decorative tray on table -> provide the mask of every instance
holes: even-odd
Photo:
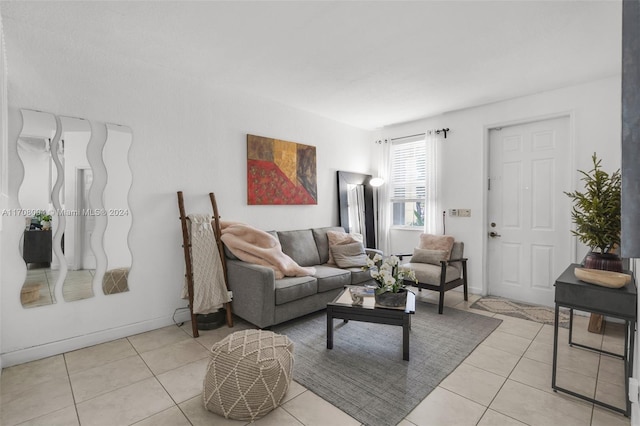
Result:
[[[574,273],[578,279],[589,283],[612,288],[621,288],[631,281],[631,276],[623,273],[603,270],[580,268],[575,268]]]

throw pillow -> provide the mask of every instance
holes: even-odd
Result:
[[[449,256],[449,252],[445,250],[435,250],[415,248],[411,259],[411,263],[425,263],[429,264],[440,265],[440,260],[448,260]]]
[[[354,242],[352,243],[335,245],[329,249],[333,253],[333,258],[338,267],[343,268],[361,267],[367,265],[367,258],[363,244],[360,242]]]
[[[348,234],[344,232],[336,231],[327,231],[327,235],[329,246],[329,258],[327,263],[331,264],[335,264],[332,253],[331,248],[334,246],[352,243],[357,242],[363,243],[363,235],[355,233]]]
[[[449,260],[451,251],[455,240],[453,236],[443,235],[434,235],[424,233],[420,235],[419,249],[440,250],[444,250],[447,252],[445,260]]]

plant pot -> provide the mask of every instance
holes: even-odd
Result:
[[[584,268],[589,269],[594,269],[611,271],[616,272],[622,272],[623,269],[622,264],[622,260],[617,254],[607,253],[590,252],[586,257],[584,264]]]
[[[400,289],[397,293],[389,292],[385,292],[380,294],[376,293],[375,296],[375,303],[381,306],[392,307],[403,307],[406,305],[407,293],[407,289]]]

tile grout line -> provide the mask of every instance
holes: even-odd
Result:
[[[135,346],[128,338],[132,336],[125,337],[134,350],[136,354],[144,364],[149,371],[152,375],[152,376],[158,383],[173,402],[176,407],[180,410],[188,421],[192,424],[184,412],[183,413],[178,404],[164,386],[142,356],[141,354]],[[133,423],[134,424],[147,419],[155,415],[165,411],[173,407],[170,407],[157,413],[154,413]],[[142,380],[147,380],[146,378]]]
[[[524,355],[540,332],[542,331],[543,327],[541,326],[536,334],[530,341],[526,348],[520,356],[518,360],[510,371],[508,375],[500,387],[491,400],[487,405],[482,415],[476,424],[477,426],[490,408],[495,399],[505,385],[510,379],[511,375],[515,369],[517,367],[524,357]],[[492,410],[500,414],[513,419],[522,423],[525,423],[520,420],[514,418],[506,414],[492,408]],[[490,371],[480,368],[481,370],[489,372]],[[515,334],[507,333],[506,334],[514,335]],[[499,328],[498,326],[494,332]],[[517,337],[522,337],[521,335]]]
[[[527,348],[523,353],[520,359],[514,368],[514,370],[523,358],[531,359],[524,356],[531,345],[535,339],[540,333],[543,330],[544,326],[549,324],[542,324],[542,326],[539,330],[535,337],[531,341],[531,342]],[[513,372],[513,369],[509,375],[507,379],[525,386],[527,386],[535,390],[541,390],[524,382],[522,382],[514,379],[510,379],[510,377]],[[591,413],[592,413],[590,417],[589,425],[591,425],[594,406],[592,402],[590,405]],[[580,400],[574,401],[575,397],[570,397],[567,401],[579,404],[581,404]],[[552,392],[546,392],[557,396],[557,392],[555,390]],[[575,374],[581,374],[580,372]],[[532,359],[530,360],[537,361]],[[545,364],[547,363],[542,362]],[[599,366],[598,369],[599,371]],[[545,392],[547,391],[542,391]],[[503,414],[505,413],[500,413]]]
[[[492,399],[486,407],[482,415],[476,424],[477,425],[482,419],[486,413],[490,408],[500,414],[518,421],[523,422],[520,420],[512,417],[506,414],[491,408],[491,405],[506,383],[510,380],[514,382],[518,383],[536,390],[540,390],[526,383],[511,379],[511,376],[517,366],[522,360],[526,356],[524,356],[527,351],[531,346],[533,342],[538,336],[543,329],[545,324],[541,324],[540,328],[534,337],[530,339],[530,343],[520,356],[518,361],[510,372],[501,386]],[[590,418],[589,425],[591,425],[593,417],[593,412],[595,407],[594,404],[590,404],[591,414]],[[473,402],[477,402],[465,397],[465,396],[452,392],[455,394],[468,400]],[[474,366],[475,367],[487,372],[492,373],[486,369]],[[510,334],[516,336],[518,336],[514,334],[505,332],[506,334]],[[502,349],[494,348],[493,349],[501,350]],[[507,353],[509,352],[503,351]],[[598,369],[599,372],[599,366]]]
[[[147,363],[133,343],[129,339],[130,335],[127,339],[133,348],[136,353],[151,373],[153,378],[156,380],[165,392],[173,402],[174,406],[178,409],[189,423],[193,426],[193,423],[185,411],[180,407],[180,403],[177,402],[164,385],[158,378],[158,376],[151,368]],[[186,334],[190,339],[194,340],[203,347],[208,350],[203,344],[187,332],[187,329],[182,327],[186,324],[186,321],[183,325],[179,325],[175,322],[175,326]],[[160,413],[170,409],[170,407],[157,413],[152,414],[143,419],[138,420],[138,422],[142,421]],[[181,402],[183,403],[189,400],[198,396],[198,395]]]
[[[281,408],[288,414],[301,424],[301,425],[306,426],[303,422],[292,413],[287,410],[284,406],[285,405],[290,402],[294,400],[303,394],[309,391],[309,390],[305,388],[305,390],[287,401],[279,406]]]
[[[494,400],[497,395],[503,387],[505,383],[509,380],[509,377],[522,358],[522,354],[519,361],[515,364],[513,368],[509,373],[509,374],[505,379],[503,383],[487,406],[485,406],[476,401],[473,400],[465,396],[451,390],[445,388],[441,386],[442,381],[436,388],[440,388],[447,391],[452,393],[469,401],[482,406],[484,407],[484,410],[482,414],[476,423],[476,426],[477,426],[484,416],[489,409],[491,404]],[[500,375],[480,367],[478,367],[472,364],[468,364],[473,367],[486,372],[500,376]],[[463,301],[453,306],[453,308],[466,311],[466,309],[461,309],[456,306],[460,305],[460,304],[465,302],[463,299]],[[477,345],[475,349],[466,357],[468,358],[484,341]],[[498,330],[499,326],[497,327],[492,332],[492,333],[487,336],[487,338],[491,336],[494,332]],[[499,350],[506,353],[510,353],[501,349],[491,347],[494,349]],[[505,414],[498,411],[495,412],[497,412],[508,417],[513,418]],[[465,357],[465,359],[461,361],[458,367],[467,359]],[[494,318],[496,314],[492,313],[490,317]],[[528,346],[527,349],[533,341],[533,339],[531,339],[531,341]],[[536,335],[536,336],[542,328],[542,326]],[[510,333],[505,333],[508,334],[513,335]],[[424,399],[428,398],[428,394],[426,398]],[[517,336],[520,337],[522,336]]]
[[[68,366],[66,357],[66,353],[63,353],[63,359],[65,364],[65,368],[67,375],[67,379],[68,379],[72,397],[74,410],[76,414],[76,418],[78,422],[79,425],[81,425],[81,422],[79,417],[78,406],[76,399],[74,390],[73,385],[71,381],[70,374]]]

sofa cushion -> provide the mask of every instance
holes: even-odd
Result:
[[[280,305],[309,296],[316,294],[318,291],[318,281],[313,277],[306,276],[308,277],[286,277],[275,281],[275,304]]]
[[[348,234],[344,232],[337,231],[327,231],[327,235],[329,246],[329,258],[327,263],[332,264],[336,264],[331,253],[331,247],[337,245],[347,244],[355,242],[363,243],[363,237],[361,234],[353,233]]]
[[[229,249],[223,241],[223,244],[225,256],[225,257],[232,260],[238,260],[238,259]]]
[[[446,235],[434,235],[424,233],[420,235],[419,247],[417,247],[421,249],[440,250],[447,250],[447,257],[443,260],[448,260],[454,243],[454,237]]]
[[[358,284],[362,285],[369,282],[374,282],[373,278],[372,278],[370,273],[370,269],[367,268],[363,270],[361,267],[353,268],[345,268],[351,272],[351,284],[354,285],[358,285]]]
[[[440,285],[440,278],[441,266],[425,263],[411,263],[413,262],[401,265],[401,269],[410,269],[414,271],[418,282],[433,285]],[[446,273],[445,282],[450,282],[461,277],[460,269],[449,265],[446,268]]]
[[[359,242],[332,246],[330,250],[334,259],[336,265],[341,268],[362,267],[367,265],[367,256],[363,244]]]
[[[342,287],[351,283],[351,273],[347,270],[337,268],[326,265],[316,266],[316,273],[314,276],[318,281],[318,293],[323,292]]]
[[[445,250],[435,250],[415,248],[411,260],[412,263],[426,263],[436,265],[440,265],[440,261],[446,261],[449,256],[449,252]]]
[[[283,252],[292,258],[295,262],[304,267],[312,266],[320,264],[320,259],[311,228],[306,230],[282,231],[278,232],[278,238],[281,244]]]
[[[317,248],[320,258],[319,264],[324,264],[329,262],[330,253],[329,252],[329,243],[327,235],[328,231],[336,232],[345,233],[344,228],[340,227],[324,227],[322,228],[316,228],[312,229],[313,234],[316,244]]]

